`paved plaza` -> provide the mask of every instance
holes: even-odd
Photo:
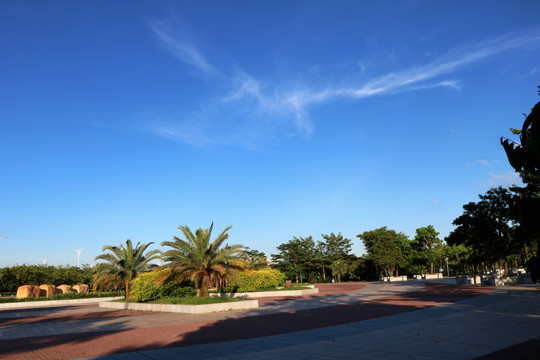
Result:
[[[5,359],[144,359],[375,359],[537,359],[540,346],[540,291],[533,287],[509,287],[501,288],[451,285],[409,281],[402,283],[360,283],[320,284],[319,294],[292,298],[260,298],[260,309],[194,315],[103,309],[96,304],[47,308],[0,310],[0,358]]]

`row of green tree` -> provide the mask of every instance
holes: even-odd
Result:
[[[15,292],[19,286],[30,284],[35,285],[49,284],[57,286],[63,284],[90,284],[93,278],[94,269],[88,265],[84,265],[80,267],[72,266],[20,265],[15,266],[0,268],[0,293],[11,293]]]
[[[284,272],[288,278],[301,282],[321,282],[351,280],[376,280],[380,275],[392,276],[401,274],[411,276],[415,274],[434,273],[443,268],[446,260],[452,273],[461,271],[468,266],[469,255],[469,249],[462,245],[449,246],[443,243],[433,225],[416,229],[416,235],[411,241],[406,234],[384,227],[368,231],[356,236],[362,241],[367,253],[360,257],[351,254],[352,240],[345,238],[340,234],[321,235],[323,240],[315,242],[311,236],[305,237],[295,237],[291,240],[278,246],[279,253],[271,255],[274,261],[272,266]]]
[[[323,240],[315,242],[312,237],[295,237],[277,247],[278,253],[272,255],[274,267],[282,271],[290,279],[313,282],[326,281],[331,277],[338,280],[372,280],[381,275],[418,274],[443,268],[445,261],[447,272],[473,272],[490,268],[528,265],[533,274],[533,280],[540,272],[540,176],[540,101],[526,118],[521,129],[511,131],[520,136],[520,143],[502,138],[501,142],[511,165],[520,174],[524,187],[514,186],[508,189],[502,187],[492,188],[477,201],[463,205],[464,213],[452,222],[456,227],[443,242],[432,225],[416,229],[415,239],[409,239],[404,233],[382,227],[356,235],[363,243],[368,253],[360,258],[350,254],[352,241],[339,234],[321,235]],[[208,289],[212,286],[220,287],[239,271],[249,268],[255,269],[267,266],[264,254],[240,245],[223,245],[228,236],[228,226],[211,242],[212,225],[207,229],[198,229],[194,235],[187,225],[179,227],[186,239],[176,237],[160,244],[170,249],[164,252],[157,250],[145,252],[151,243],[133,246],[130,240],[118,246],[106,245],[96,260],[104,261],[94,267],[94,288],[124,288],[129,297],[130,282],[141,272],[150,270],[152,260],[160,259],[164,263],[158,283],[173,280],[178,282],[193,281],[202,296],[208,296]],[[23,267],[1,269],[0,278],[4,291],[10,291],[22,284],[89,282],[88,277],[68,278],[66,274],[50,275],[62,270],[52,267]]]
[[[442,242],[432,225],[417,229],[414,239],[410,239],[403,233],[383,227],[357,235],[363,242],[367,254],[359,258],[349,254],[351,241],[338,235],[321,235],[325,241],[314,242],[311,236],[304,238],[296,237],[278,247],[279,253],[273,256],[277,262],[275,266],[285,272],[288,277],[301,281],[305,278],[309,281],[326,280],[329,268],[334,276],[357,280],[373,279],[380,275],[421,274],[427,267],[431,273],[446,266],[448,272],[455,273],[476,272],[489,269],[527,266],[534,279],[540,279],[540,101],[532,109],[520,129],[511,129],[512,133],[520,137],[519,142],[501,138],[501,142],[511,165],[520,176],[524,186],[496,187],[479,196],[479,201],[463,205],[463,213],[452,222],[455,228]]]

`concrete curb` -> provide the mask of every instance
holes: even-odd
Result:
[[[111,297],[101,298],[95,297],[97,298],[74,299],[64,300],[37,301],[22,302],[8,303],[4,303],[0,304],[0,310],[10,309],[25,308],[35,308],[57,306],[64,306],[84,304],[111,301],[125,298],[123,297]]]
[[[253,309],[258,308],[258,300],[245,300],[243,301],[231,302],[212,304],[195,305],[173,304],[157,304],[141,303],[119,302],[100,302],[99,307],[104,308],[110,308],[126,310],[136,310],[145,311],[164,312],[196,314],[234,310]]]
[[[252,298],[271,297],[294,296],[299,296],[315,294],[319,292],[318,288],[311,288],[313,289],[295,290],[287,290],[275,291],[259,292],[237,293],[211,293],[210,296],[215,297],[221,297],[244,298]]]

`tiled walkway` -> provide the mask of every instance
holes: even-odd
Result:
[[[406,283],[336,284],[320,286],[321,295],[291,300],[273,299],[256,310],[194,315],[105,310],[94,306],[61,307],[52,309],[0,311],[0,359],[63,359],[78,358],[121,359],[207,359],[218,358],[241,359],[273,359],[277,358],[314,359],[434,359],[472,359],[540,336],[540,293],[536,290],[515,290],[428,284],[410,281]]]

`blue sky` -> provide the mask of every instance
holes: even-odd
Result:
[[[524,116],[538,100],[537,87],[540,83],[540,3],[536,1],[493,2],[489,1],[294,1],[184,1],[180,2],[126,1],[5,1],[0,3],[0,235],[0,266],[19,264],[77,264],[75,249],[83,249],[80,262],[92,264],[104,244],[116,245],[126,241],[159,243],[179,234],[178,226],[207,227],[214,221],[216,232],[231,224],[230,243],[241,243],[269,254],[293,237],[341,232],[353,241],[356,255],[364,253],[356,234],[383,226],[414,236],[416,228],[432,224],[443,238],[452,230],[451,222],[462,213],[462,206],[493,186],[517,182],[498,139],[510,135],[509,127],[520,128]]]

